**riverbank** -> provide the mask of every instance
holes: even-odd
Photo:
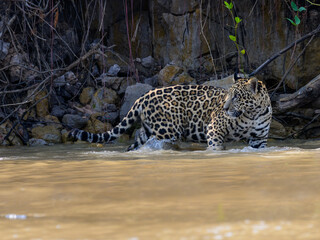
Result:
[[[78,3],[53,1],[57,4],[49,7],[44,1],[32,3],[13,1],[0,2],[0,145],[41,145],[65,143],[68,131],[72,128],[78,128],[95,133],[109,130],[123,118],[135,100],[148,90],[159,87],[180,84],[208,84],[221,87],[228,87],[233,70],[239,66],[238,57],[234,44],[228,37],[232,32],[230,15],[222,13],[226,10],[222,1],[210,8],[211,1],[205,2],[201,5],[194,1],[152,1],[144,0],[123,6],[123,2],[114,2],[102,5],[101,1],[94,0],[86,9],[81,8],[87,2],[82,0]],[[315,35],[276,60],[256,76],[265,82],[272,98],[274,116],[270,134],[271,138],[280,139],[295,138],[312,139],[320,137],[320,101],[318,88],[319,84],[319,36]],[[265,6],[259,2],[253,5],[250,1],[242,0],[237,11],[242,20],[239,26],[239,44],[247,49],[242,64],[245,71],[250,72],[272,55],[301,36],[315,29],[320,20],[319,8],[308,3],[307,10],[301,18],[301,24],[295,28],[285,19],[292,13],[284,2],[272,1]],[[255,21],[261,28],[251,25]],[[127,134],[123,140],[131,138]]]

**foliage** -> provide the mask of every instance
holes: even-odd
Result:
[[[293,26],[297,26],[299,25],[301,21],[298,15],[301,12],[306,11],[306,8],[302,7],[299,7],[299,9],[295,2],[291,1],[291,6],[293,11],[296,12],[296,15],[295,15],[293,20],[289,18],[286,19],[291,22],[291,24],[295,25]]]
[[[232,18],[234,24],[233,29],[234,27],[234,35],[229,35],[230,40],[235,44],[238,54],[238,66],[241,72],[245,71],[241,68],[241,56],[243,56],[246,52],[244,48],[240,46],[239,42],[237,38],[237,32],[239,24],[242,20],[240,17],[236,16],[234,17],[233,11],[234,5],[232,1],[229,3],[226,1],[224,1],[224,5],[229,11]],[[242,49],[242,50],[239,49],[243,48]]]

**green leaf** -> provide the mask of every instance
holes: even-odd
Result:
[[[235,17],[236,24],[237,23],[239,23],[243,20],[238,17]]]
[[[294,11],[298,11],[298,8],[296,4],[292,1],[291,2],[291,6]]]
[[[294,17],[296,25],[300,24],[301,21],[300,20],[298,16],[295,16],[295,19]]]
[[[298,10],[299,12],[306,11],[306,8],[302,7],[301,6]]]
[[[241,54],[244,55],[246,53],[244,49],[242,51],[241,49]]]
[[[229,38],[234,42],[236,42],[236,37],[233,35],[229,35]]]
[[[292,20],[288,18],[286,19],[291,22],[295,27],[296,25],[296,23]]]
[[[228,2],[224,1],[225,7],[229,9],[230,11],[233,7],[232,1],[230,4]]]

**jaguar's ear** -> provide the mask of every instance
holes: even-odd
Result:
[[[237,69],[234,73],[234,79],[233,80],[235,84],[239,79],[241,79],[241,77],[239,77],[238,73],[239,73]]]
[[[259,83],[257,78],[254,77],[250,79],[249,80],[247,84],[247,87],[249,91],[250,91],[254,94],[257,94],[258,92],[258,85]]]

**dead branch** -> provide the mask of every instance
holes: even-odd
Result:
[[[286,111],[289,109],[302,106],[311,102],[320,97],[320,74],[319,74],[307,84],[294,93],[289,95],[289,96],[282,98],[278,101],[276,103],[275,110],[282,112]]]
[[[287,76],[290,72],[298,60],[306,50],[306,49],[308,46],[312,41],[315,35],[314,34],[305,46],[304,48],[299,54],[293,62],[292,62],[287,70],[284,75],[283,75],[281,80],[276,87],[272,93],[270,97],[272,100],[272,98],[278,89],[283,83]]]
[[[284,53],[291,49],[291,48],[304,41],[304,40],[313,36],[320,32],[320,23],[317,28],[309,33],[303,36],[299,39],[293,42],[283,49],[277,53],[272,56],[268,59],[251,73],[250,72],[249,77],[256,75],[259,72],[270,63],[280,56]]]
[[[32,97],[36,95],[36,94],[40,88],[43,89],[50,81],[52,79],[58,78],[75,67],[81,62],[85,60],[92,55],[98,52],[97,48],[98,50],[99,45],[97,43],[92,49],[82,56],[65,68],[59,69],[55,71],[49,76],[44,79],[41,83],[34,85],[30,88],[26,88],[23,90],[30,89],[34,87],[36,87],[35,88],[29,96],[27,96],[26,100],[18,105],[13,111],[0,122],[0,126],[3,123],[12,116],[20,109],[22,105],[28,103]],[[43,99],[42,97],[41,99],[32,105],[33,106]],[[47,94],[44,98],[48,96],[48,94]],[[18,104],[14,104],[12,105],[16,105]]]
[[[0,32],[0,38],[5,34],[8,29],[13,23],[17,17],[17,15],[14,15],[7,23],[2,32]]]

